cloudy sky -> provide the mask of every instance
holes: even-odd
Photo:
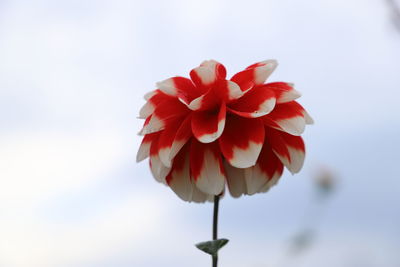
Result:
[[[307,129],[304,136],[308,153],[303,171],[295,176],[285,173],[278,186],[266,194],[234,199],[228,196],[221,201],[220,236],[232,240],[221,252],[220,266],[240,267],[323,266],[373,266],[398,267],[400,242],[400,181],[398,173],[400,142],[400,89],[400,34],[394,26],[391,11],[383,0],[235,1],[222,0],[184,1],[159,1],[3,0],[0,4],[0,267],[97,267],[210,266],[210,258],[194,248],[193,243],[210,239],[212,204],[185,204],[169,189],[155,182],[145,162],[137,164],[134,159],[141,139],[136,135],[142,123],[137,117],[145,93],[153,89],[156,82],[175,75],[188,75],[189,70],[206,59],[215,59],[225,64],[230,75],[255,62],[273,58],[280,64],[270,80],[293,82],[303,95],[300,101],[312,115],[316,123]],[[313,178],[321,167],[331,169],[337,181],[336,190],[324,203],[316,203]],[[293,258],[286,253],[292,236],[308,225],[315,227],[315,238],[309,248]]]

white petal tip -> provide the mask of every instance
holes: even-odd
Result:
[[[175,86],[174,82],[172,78],[170,78],[156,83],[156,87],[160,89],[163,92],[168,95],[174,96],[177,94],[177,90],[175,87]]]
[[[302,95],[300,92],[294,89],[292,89],[292,94],[294,99],[300,98]]]
[[[305,117],[306,124],[310,125],[314,124],[314,121],[312,117],[311,117],[306,111],[304,115]]]

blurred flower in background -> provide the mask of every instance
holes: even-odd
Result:
[[[313,177],[317,191],[321,193],[320,194],[324,196],[328,196],[333,193],[333,192],[337,186],[337,179],[338,179],[330,168],[325,166],[320,166],[317,170],[315,175]]]
[[[301,227],[289,242],[289,247],[287,257],[294,258],[300,254],[312,248],[318,235],[318,229],[319,225],[322,221],[324,213],[326,213],[327,205],[326,200],[331,197],[337,187],[338,177],[334,175],[333,170],[326,166],[319,166],[312,177],[312,180],[314,189],[314,193],[310,195],[312,201],[307,209],[304,210],[305,213],[303,217],[305,221],[299,223]]]
[[[394,25],[399,32],[400,32],[400,4],[398,1],[394,0],[386,0],[387,3],[390,10],[390,15],[392,19]]]

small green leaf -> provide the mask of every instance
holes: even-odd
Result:
[[[220,249],[228,243],[230,241],[227,239],[219,239],[215,240],[203,242],[196,244],[196,247],[204,252],[209,254],[213,256],[216,256],[219,249]]]

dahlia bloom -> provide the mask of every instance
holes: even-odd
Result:
[[[209,59],[190,71],[190,79],[178,76],[157,83],[157,89],[144,96],[147,102],[140,111],[140,118],[145,119],[144,126],[139,134],[144,135],[137,157],[138,162],[149,156],[151,171],[156,180],[167,185],[184,201],[202,202],[212,200],[213,196],[224,193],[226,183],[232,196],[250,195],[261,192],[265,192],[278,181],[282,174],[284,165],[292,174],[299,172],[303,164],[305,153],[305,146],[301,137],[306,125],[313,123],[312,119],[301,105],[295,101],[301,94],[293,88],[293,84],[282,82],[264,83],[277,66],[276,60],[269,60],[257,63],[234,75],[230,80],[226,80],[226,69],[222,64]]]

